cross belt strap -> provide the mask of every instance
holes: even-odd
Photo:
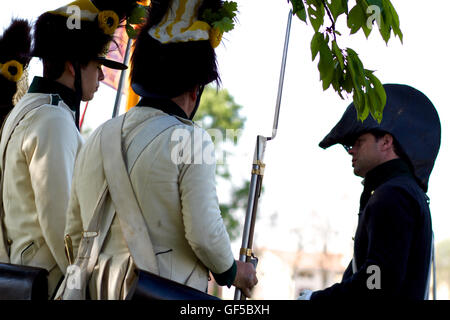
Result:
[[[138,268],[157,274],[159,274],[159,270],[153,248],[153,246],[146,223],[132,186],[124,158],[122,147],[122,128],[126,114],[107,122],[104,126],[101,133],[101,148],[104,170],[110,194],[120,221],[121,228],[131,254]],[[165,116],[153,120],[141,130],[131,143],[127,153],[129,167],[132,168],[136,160],[145,148],[149,144],[161,133],[170,127],[181,122],[170,116]]]
[[[136,161],[146,147],[160,134],[169,128],[176,125],[183,124],[176,117],[165,115],[167,116],[161,116],[151,120],[151,123],[142,128],[136,136],[132,141],[128,147],[126,153],[126,161],[128,173],[131,173],[132,170]]]

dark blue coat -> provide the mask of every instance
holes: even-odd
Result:
[[[364,184],[364,189],[361,199],[358,224],[354,240],[354,256],[357,271],[353,274],[351,262],[346,270],[341,282],[323,290],[314,292],[311,297],[312,300],[335,299],[388,299],[392,298],[403,299],[424,299],[429,275],[432,244],[432,227],[427,195],[419,186],[409,169],[407,164],[399,159],[395,159],[385,163],[377,167],[367,174]],[[375,277],[376,272],[379,276],[379,283]],[[377,272],[373,266],[379,267]]]

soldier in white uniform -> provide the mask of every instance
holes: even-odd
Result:
[[[117,69],[126,69],[125,65],[104,58],[112,38],[109,26],[102,26],[97,20],[99,9],[89,0],[71,3],[81,9],[80,28],[69,28],[67,8],[65,7],[42,14],[36,21],[34,33],[34,46],[32,55],[42,59],[43,67],[43,76],[34,78],[27,93],[14,108],[5,122],[0,143],[0,159],[5,159],[2,164],[3,182],[2,200],[4,211],[3,222],[6,247],[0,255],[1,262],[45,268],[49,271],[48,282],[48,296],[52,296],[67,267],[64,245],[64,228],[75,159],[82,144],[82,139],[78,127],[80,101],[90,101],[99,87],[99,83],[103,78],[102,65]],[[20,113],[28,108],[32,108],[24,115]],[[129,5],[136,1],[121,1]],[[100,5],[109,1],[97,1]]]
[[[219,78],[216,66],[215,54],[210,35],[211,25],[198,19],[207,8],[216,11],[222,7],[222,1],[154,1],[149,12],[148,21],[138,36],[132,60],[131,80],[134,91],[142,97],[139,104],[126,113],[121,132],[123,150],[143,128],[157,125],[162,116],[176,119],[177,124],[160,133],[141,153],[130,170],[130,181],[149,233],[154,253],[150,249],[138,252],[138,256],[153,254],[156,258],[157,268],[145,271],[156,272],[163,277],[205,292],[208,285],[208,274],[210,270],[219,285],[236,286],[242,289],[245,295],[250,296],[250,291],[257,282],[255,267],[251,264],[235,261],[230,245],[230,241],[220,213],[215,184],[215,174],[214,147],[210,137],[191,121],[198,106],[203,87]],[[76,165],[67,219],[66,232],[72,239],[75,256],[79,250],[83,232],[87,229],[102,193],[105,177],[102,162],[102,126],[93,133],[80,152]],[[91,299],[123,299],[127,297],[136,278],[134,261],[125,232],[133,232],[122,227],[122,220],[115,214],[87,286]],[[191,137],[200,136],[199,149],[210,153],[201,162],[195,161],[188,139],[178,140],[178,134]],[[115,205],[109,194],[102,206],[102,217]],[[172,25],[169,39],[161,40],[157,35],[167,34],[165,27]],[[83,237],[93,236],[85,232]]]

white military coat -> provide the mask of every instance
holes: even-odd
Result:
[[[45,104],[28,112],[15,129],[7,146],[5,154],[5,166],[4,170],[3,199],[6,233],[10,243],[10,263],[46,268],[49,272],[49,296],[53,293],[67,266],[64,248],[64,233],[65,219],[70,193],[71,182],[76,155],[82,144],[82,138],[74,122],[74,113],[61,99],[57,105]],[[47,96],[51,102],[51,95],[38,93],[27,93],[14,108],[10,116],[6,121],[3,133],[11,124],[11,120],[23,107]],[[0,145],[6,144],[6,139],[2,134]]]
[[[217,274],[225,272],[233,265],[234,259],[230,245],[230,241],[220,213],[215,184],[215,172],[214,149],[211,139],[203,130],[195,126],[191,121],[179,118],[183,123],[170,128],[159,135],[143,152],[136,162],[130,175],[131,182],[149,230],[161,276],[203,291],[207,290],[208,276],[208,269]],[[82,232],[87,229],[105,180],[101,159],[100,138],[99,128],[89,138],[81,150],[75,166],[72,191],[67,218],[66,231],[72,238],[76,255]],[[89,285],[91,299],[122,299],[126,297],[131,283],[134,279],[134,266],[121,230],[119,219],[115,216],[109,233],[102,248]],[[158,116],[165,115],[162,111],[148,107],[134,107],[127,113],[122,132],[123,141],[128,141],[138,130],[133,130],[142,124],[147,123]],[[196,130],[204,134],[199,146],[207,155],[208,160],[197,164],[186,161],[190,141],[184,140],[182,147],[184,154],[172,151],[181,144],[177,139],[180,133],[191,133]],[[111,205],[111,198],[107,196],[105,208]]]

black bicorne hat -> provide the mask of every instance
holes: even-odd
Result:
[[[397,141],[406,155],[413,168],[415,176],[426,193],[428,186],[429,177],[433,168],[440,147],[441,137],[441,126],[438,114],[431,101],[420,91],[410,86],[399,84],[384,84],[387,97],[387,101],[384,109],[381,123],[378,123],[370,114],[364,122],[357,120],[357,113],[353,103],[349,105],[342,118],[321,142],[319,146],[325,149],[335,144],[352,145],[361,134],[374,130],[378,130],[390,133]]]

